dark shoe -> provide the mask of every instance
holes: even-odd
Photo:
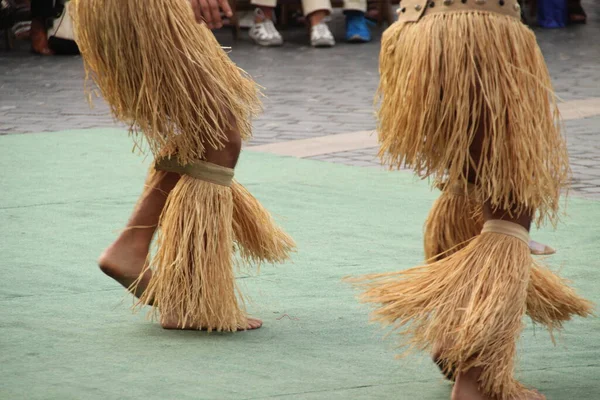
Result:
[[[581,5],[580,0],[569,0],[568,3],[568,20],[569,24],[586,24],[587,16]]]

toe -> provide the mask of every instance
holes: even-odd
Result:
[[[257,329],[261,327],[262,325],[262,320],[252,318],[248,320],[248,329]]]

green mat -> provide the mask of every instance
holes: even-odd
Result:
[[[100,272],[94,261],[124,225],[140,191],[149,161],[130,154],[131,140],[120,130],[91,130],[0,137],[0,236],[3,240],[0,255],[0,399],[297,399],[449,399],[450,388],[424,353],[395,361],[395,340],[382,340],[385,332],[368,323],[368,307],[355,302],[356,291],[340,281],[343,276],[404,269],[422,262],[422,224],[437,193],[405,172],[389,172],[244,152],[236,173],[239,180],[279,218],[284,227],[297,241],[299,250],[290,264],[263,267],[260,274],[240,275],[239,282],[253,301],[249,311],[265,321],[261,330],[234,334],[165,331],[145,318],[145,313],[133,315],[129,309],[131,301],[123,289]],[[600,399],[600,323],[594,318],[571,322],[555,348],[545,332],[528,324],[521,344],[519,376],[527,384],[538,388],[550,399]],[[569,214],[556,232],[545,230],[534,232],[534,238],[557,247],[559,252],[549,259],[591,300],[599,302],[598,269],[600,234],[595,223],[600,217],[600,203],[573,198],[569,203]]]

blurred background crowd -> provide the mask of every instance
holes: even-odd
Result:
[[[344,17],[345,25],[344,40],[353,43],[365,43],[372,40],[371,30],[378,26],[383,26],[393,23],[399,0],[229,0],[234,13],[222,29],[231,29],[234,38],[252,40],[257,46],[281,46],[285,42],[281,32],[287,29],[306,29],[308,43],[314,47],[333,47],[336,43],[336,37],[332,32],[328,23],[335,10]],[[15,48],[19,41],[31,41],[30,49],[33,53],[45,56],[57,54],[77,54],[77,47],[73,39],[71,22],[67,12],[68,0],[0,0],[0,33],[3,43],[0,48],[7,51]],[[562,28],[570,24],[585,24],[588,18],[579,0],[521,0],[523,22],[545,28]]]

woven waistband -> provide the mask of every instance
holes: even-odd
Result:
[[[193,163],[185,165],[179,164],[175,158],[163,158],[155,161],[155,169],[158,170],[177,173],[183,175],[185,175],[219,185],[226,186],[231,186],[234,175],[234,169],[223,167],[216,164],[203,161],[197,161]]]
[[[490,220],[485,222],[481,233],[491,232],[496,233],[503,234],[514,237],[522,241],[529,246],[529,232],[525,228],[518,224],[512,222],[501,220]]]
[[[398,10],[398,22],[417,22],[421,17],[438,13],[459,12],[472,12],[477,11],[494,13],[514,17],[520,20],[521,16],[521,9],[517,0],[401,0]]]

